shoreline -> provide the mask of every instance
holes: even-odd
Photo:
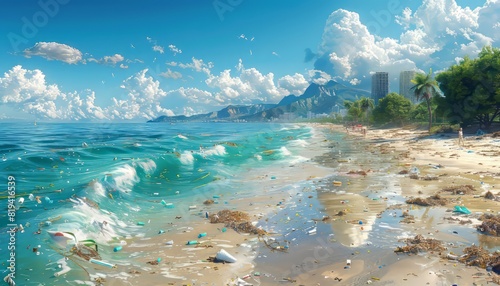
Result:
[[[306,285],[362,285],[369,281],[391,285],[407,284],[424,281],[430,285],[441,283],[468,285],[475,283],[486,283],[490,279],[485,270],[441,259],[437,254],[424,253],[417,255],[395,254],[393,250],[401,237],[420,234],[454,244],[449,250],[458,252],[473,241],[492,249],[500,247],[500,238],[480,236],[473,227],[460,225],[443,219],[451,216],[446,207],[417,207],[403,203],[407,198],[431,196],[445,186],[471,184],[479,191],[473,195],[462,195],[459,202],[469,207],[473,213],[499,209],[500,203],[478,197],[488,190],[499,193],[500,163],[495,162],[496,156],[479,155],[500,145],[497,141],[466,140],[466,148],[458,149],[452,135],[426,137],[424,132],[398,128],[382,130],[368,129],[366,137],[355,132],[346,133],[343,126],[324,124],[307,124],[316,131],[316,137],[303,151],[311,160],[286,166],[291,173],[270,179],[273,170],[249,171],[247,175],[253,186],[260,189],[256,196],[232,197],[227,208],[248,212],[254,223],[276,234],[269,236],[281,243],[287,242],[291,246],[286,253],[272,251],[259,242],[257,236],[240,234],[231,229],[222,233],[223,224],[211,224],[202,217],[205,211],[212,213],[224,207],[220,205],[203,206],[189,213],[201,218],[190,221],[188,225],[182,220],[172,222],[171,229],[164,234],[145,238],[136,241],[120,254],[137,257],[132,265],[121,265],[116,273],[97,268],[93,279],[104,272],[108,283],[124,283],[124,279],[131,285],[145,283],[149,285],[244,285],[238,278],[245,278],[246,283],[254,285],[280,285],[294,281]],[[222,248],[234,255],[239,261],[233,264],[212,263],[206,260]],[[416,166],[421,177],[432,176],[439,180],[415,180],[397,173]],[[402,211],[407,210],[416,217],[414,224],[400,224]],[[187,241],[196,239],[198,233],[207,233],[198,247],[184,245]],[[349,144],[353,152],[341,155],[339,144]],[[341,142],[335,142],[327,138],[330,132],[337,132]],[[314,225],[318,232],[308,236],[303,231]],[[158,265],[147,265],[158,258],[163,260]],[[174,246],[165,246],[166,240],[174,240]],[[332,184],[337,179],[343,183],[338,188]],[[346,216],[338,217],[338,211],[345,211]],[[367,174],[347,174],[362,171]],[[352,260],[347,269],[346,260]],[[319,221],[323,217],[329,220]]]

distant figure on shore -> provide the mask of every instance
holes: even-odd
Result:
[[[460,146],[464,146],[463,130],[461,127],[458,132],[458,145]]]
[[[366,127],[363,127],[362,132],[363,132],[363,136],[366,137],[367,130]]]

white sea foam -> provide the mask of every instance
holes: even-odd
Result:
[[[114,183],[114,187],[118,190],[124,192],[129,192],[136,183],[139,182],[139,178],[137,175],[136,169],[133,167],[127,164],[120,167],[113,171],[111,176]]]
[[[290,145],[296,147],[305,147],[309,145],[309,143],[305,140],[301,139],[298,139],[290,141]]]
[[[280,153],[284,156],[290,156],[291,154],[291,153],[287,148],[283,146],[283,147],[280,148]]]
[[[141,167],[146,173],[151,173],[155,171],[157,166],[156,167],[156,163],[153,160],[149,159],[147,159],[147,160],[139,162],[137,162],[137,165]]]
[[[218,156],[222,156],[227,154],[225,147],[222,145],[215,145],[215,146],[209,149],[203,151],[203,154],[207,155],[205,156],[210,156],[214,155]]]
[[[180,156],[179,158],[180,162],[184,165],[192,165],[194,161],[194,159],[193,154],[189,151],[184,151]]]

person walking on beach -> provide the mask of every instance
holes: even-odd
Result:
[[[461,127],[458,132],[458,144],[459,146],[463,146],[464,144],[463,131]]]

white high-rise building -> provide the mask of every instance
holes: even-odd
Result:
[[[410,90],[414,85],[411,81],[414,77],[416,73],[415,71],[402,71],[401,73],[400,71],[399,86],[399,94],[410,100],[413,104],[417,104],[418,103],[414,95],[414,91]]]

